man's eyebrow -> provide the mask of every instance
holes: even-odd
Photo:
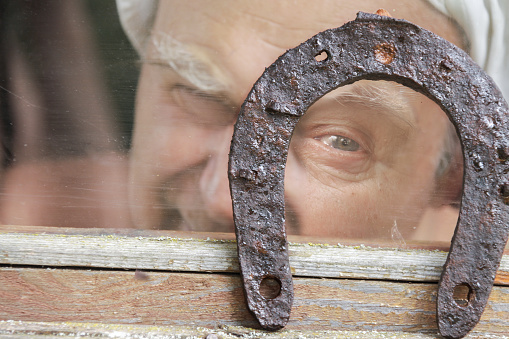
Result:
[[[179,75],[198,89],[206,93],[225,93],[226,87],[217,77],[211,65],[207,64],[202,60],[185,45],[179,41],[168,35],[163,33],[157,33],[152,36],[151,42],[154,47],[153,52],[151,57],[142,59],[142,63],[146,63],[169,67]]]
[[[347,90],[343,91],[333,92],[331,97],[337,102],[342,105],[353,104],[361,105],[370,109],[375,112],[397,119],[413,128],[416,123],[416,118],[414,110],[411,105],[410,100],[416,93],[402,85],[384,81],[378,81],[374,84],[369,81],[359,81],[349,86]]]

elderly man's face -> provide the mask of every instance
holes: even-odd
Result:
[[[461,44],[461,39],[454,26],[425,3],[414,1],[344,1],[302,2],[296,3],[269,1],[259,3],[250,1],[161,1],[151,39],[144,59],[136,109],[136,123],[131,162],[131,183],[130,198],[135,223],[141,228],[166,228],[205,231],[233,231],[232,211],[227,178],[228,152],[236,116],[244,99],[255,81],[278,56],[324,29],[336,27],[354,19],[357,11],[375,12],[379,8],[385,8],[395,17],[407,19],[433,31],[456,44]],[[331,92],[313,105],[299,123],[293,135],[286,169],[285,188],[287,212],[287,228],[290,233],[358,238],[394,236],[394,232],[408,238],[425,215],[429,216],[442,203],[436,193],[438,171],[451,126],[445,114],[429,99],[394,83],[361,81]]]

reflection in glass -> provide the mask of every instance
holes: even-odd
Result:
[[[3,224],[84,227],[130,227],[126,196],[126,152],[129,145],[136,78],[135,53],[124,36],[118,21],[114,1],[23,1],[7,0],[0,3],[0,36],[2,40],[0,58],[0,135],[2,142],[2,167],[0,204],[0,220]]]
[[[10,1],[3,3],[2,32],[8,42],[1,59],[3,167],[0,221],[5,224],[87,227],[113,227],[232,232],[233,227],[227,177],[227,158],[235,119],[244,98],[262,70],[283,52],[332,24],[322,21],[298,34],[275,34],[265,31],[266,26],[228,16],[225,26],[212,31],[195,9],[184,19],[164,2],[161,6],[146,51],[141,57],[143,66],[138,89],[134,127],[132,133],[136,71],[136,57],[119,29],[114,2]],[[286,173],[287,230],[289,234],[385,243],[401,246],[415,240],[449,240],[456,223],[462,176],[460,146],[454,129],[440,108],[426,97],[395,83],[362,81],[333,91],[315,103],[299,123],[292,138]],[[236,32],[242,32],[243,24],[249,24],[250,32],[265,34],[268,41],[277,36],[278,48],[262,39],[228,50],[230,36],[221,30],[238,25]],[[229,9],[219,7],[207,13],[212,17]],[[217,50],[210,48],[209,41],[217,41]],[[281,20],[295,21],[280,15]],[[25,17],[11,13],[26,13]]]

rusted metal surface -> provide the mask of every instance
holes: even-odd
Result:
[[[268,68],[254,86],[243,105],[235,128],[230,154],[229,175],[240,264],[248,306],[264,328],[275,330],[284,327],[289,318],[293,297],[293,291],[285,231],[284,204],[284,171],[291,136],[296,124],[312,103],[333,89],[362,79],[396,81],[426,95],[442,107],[456,127],[463,147],[464,165],[464,185],[459,219],[440,283],[437,304],[438,327],[444,337],[459,338],[467,334],[477,323],[486,305],[508,235],[509,189],[509,140],[508,107],[496,85],[463,51],[439,37],[406,21],[372,14],[359,13],[357,19],[338,28],[321,32],[301,45],[287,52]],[[259,292],[261,281],[267,277],[277,279],[281,286],[279,295],[273,299],[265,298]],[[458,305],[452,296],[458,285],[469,291],[466,305]],[[323,53],[328,57],[318,62],[314,57]]]

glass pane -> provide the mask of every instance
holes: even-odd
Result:
[[[373,12],[383,6],[395,17],[404,18],[429,29],[460,46],[468,47],[468,39],[456,24],[425,1],[385,1],[373,5],[370,1],[316,3],[304,1],[298,6],[282,2],[266,2],[253,6],[250,1],[221,2],[181,1],[121,1],[129,39],[124,35],[114,0],[47,1],[6,1],[0,3],[0,35],[2,39],[0,58],[0,133],[3,149],[1,176],[0,220],[3,224],[72,227],[102,227],[233,232],[233,221],[227,177],[227,159],[235,118],[253,83],[278,56],[317,33],[354,19],[358,11]],[[299,123],[292,138],[286,173],[287,233],[314,239],[330,238],[375,245],[406,246],[423,241],[449,241],[457,219],[462,173],[460,147],[454,128],[435,103],[424,96],[395,83],[362,81],[335,90],[314,104]]]

